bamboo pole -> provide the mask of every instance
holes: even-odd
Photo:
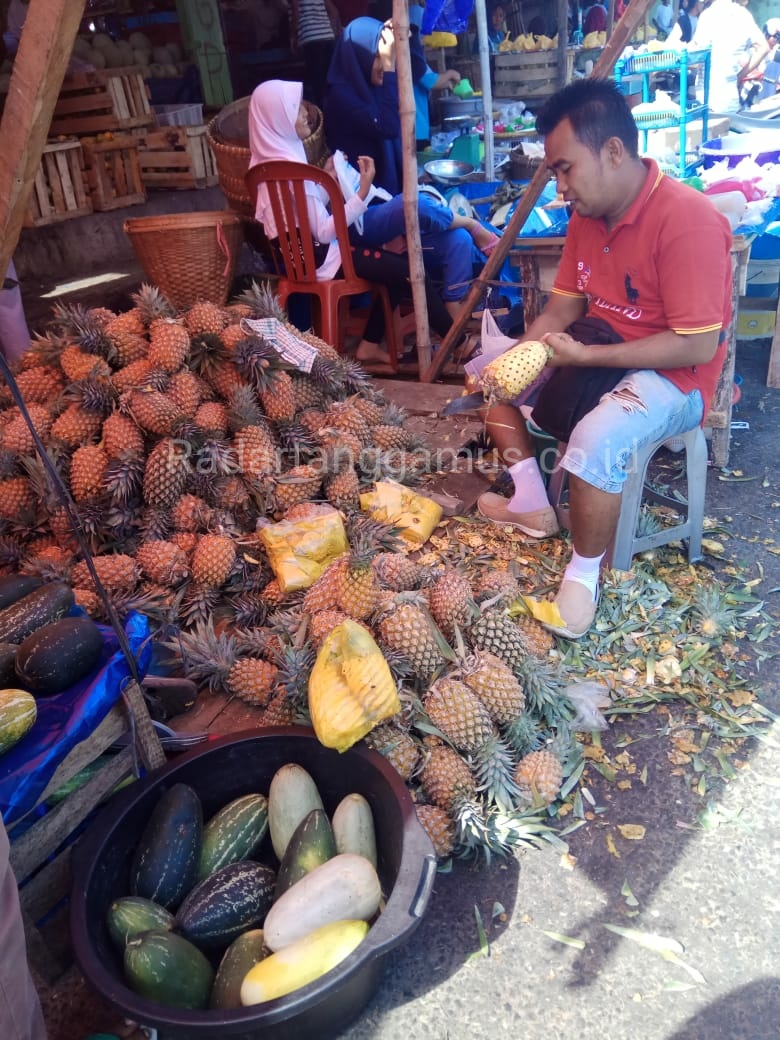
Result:
[[[57,99],[85,7],[85,0],[30,0],[0,126],[0,138],[3,144],[0,160],[0,276],[4,275],[16,247]]]
[[[568,51],[568,0],[557,0],[557,28],[558,38],[557,61],[557,84],[559,89],[566,84],[567,49]]]
[[[415,120],[416,112],[409,45],[410,28],[407,0],[393,0],[393,28],[395,41],[403,165],[403,189],[407,247],[416,333],[419,372],[431,364],[430,326],[424,287],[425,275],[420,237],[418,202],[418,170],[416,148]]]
[[[474,280],[448,333],[436,353],[430,366],[420,377],[422,382],[431,382],[437,378],[448,359],[453,346],[459,339],[476,303],[487,286],[495,278],[549,178],[549,172],[542,163],[535,173],[518,204],[499,242],[489,257],[480,275]],[[638,24],[643,20],[653,0],[632,0],[615,27],[614,33],[608,41],[591,74],[592,78],[608,78],[615,64]]]

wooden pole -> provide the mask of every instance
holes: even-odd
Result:
[[[419,372],[431,364],[430,329],[424,286],[425,275],[420,237],[418,202],[418,174],[415,126],[416,111],[409,46],[410,27],[407,0],[393,0],[393,28],[395,40],[403,164],[403,189],[407,247],[416,331]]]
[[[488,181],[493,180],[495,168],[493,120],[493,106],[487,21],[485,0],[476,0],[475,7],[478,48],[480,67],[480,76],[482,87],[482,100],[485,154],[485,176]]]
[[[557,27],[558,37],[557,60],[557,83],[559,89],[566,84],[567,51],[568,45],[568,0],[557,0]]]
[[[460,310],[428,369],[420,375],[421,382],[431,382],[437,378],[448,359],[454,343],[458,342],[476,303],[489,283],[495,278],[549,178],[549,172],[542,163],[535,173],[518,204],[499,242],[489,257],[480,275],[473,281],[468,293],[462,302]],[[591,74],[592,78],[608,78],[615,64],[638,24],[643,20],[653,0],[631,0],[600,56]]]
[[[4,275],[16,247],[58,96],[85,7],[85,0],[30,0],[0,127],[0,138],[3,143],[0,159],[0,275]]]

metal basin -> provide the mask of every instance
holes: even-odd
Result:
[[[471,164],[461,161],[446,159],[439,159],[428,162],[424,165],[425,172],[434,180],[448,186],[457,185],[474,172],[474,168]]]

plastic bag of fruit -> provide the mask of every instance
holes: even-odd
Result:
[[[274,575],[284,593],[306,589],[316,581],[331,562],[348,551],[349,545],[341,514],[335,511],[309,519],[296,521],[282,521],[267,526],[260,531],[259,536],[268,556]]]

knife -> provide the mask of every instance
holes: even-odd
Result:
[[[444,406],[440,413],[444,416],[451,415],[459,413],[477,410],[483,407],[486,402],[483,392],[478,391],[454,399]]]

